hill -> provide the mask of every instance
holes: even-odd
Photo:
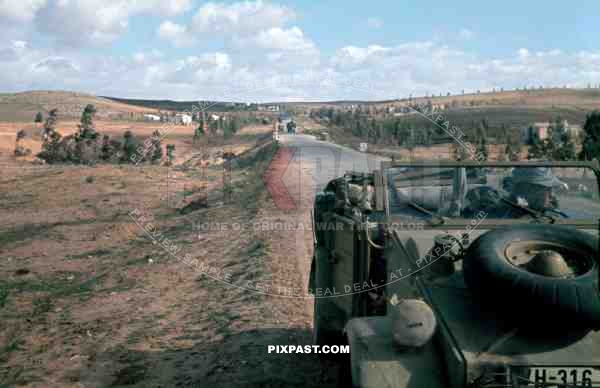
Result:
[[[111,97],[104,97],[105,98],[117,102],[140,107],[160,110],[181,112],[186,111],[190,112],[201,109],[207,112],[225,112],[245,110],[255,110],[257,105],[246,105],[245,103],[233,102],[196,101],[155,100],[121,98]]]
[[[40,111],[45,115],[49,110],[57,108],[62,119],[78,119],[87,103],[97,106],[97,119],[105,119],[126,120],[138,118],[142,113],[154,113],[158,111],[152,108],[135,106],[105,98],[82,93],[59,91],[32,91],[19,93],[0,94],[0,121],[7,122],[32,121],[36,113]]]
[[[417,130],[436,127],[433,121],[439,115],[452,126],[460,127],[466,134],[478,126],[484,118],[488,123],[490,128],[488,135],[494,136],[498,129],[505,127],[513,131],[530,125],[535,122],[552,122],[558,117],[565,119],[571,124],[582,126],[589,112],[600,108],[600,89],[554,89],[508,91],[437,97],[423,97],[394,101],[346,102],[300,103],[295,106],[296,111],[318,111],[320,116],[327,115],[327,111],[348,112],[358,108],[372,118],[393,119],[411,126]],[[425,107],[429,106],[427,117],[416,113],[415,110],[419,105]],[[409,105],[413,110],[406,109]],[[342,129],[347,132],[348,127]],[[433,108],[435,113],[431,114]]]
[[[314,102],[306,102],[284,103],[282,105],[313,108],[323,106],[331,107],[357,104],[370,106],[391,105],[400,103],[409,104],[426,104],[429,100],[434,105],[452,105],[460,107],[481,106],[528,106],[541,108],[555,106],[600,107],[600,89],[593,88],[587,89],[555,88],[541,89],[516,90],[461,94],[442,96],[424,96],[409,98],[402,98],[398,100],[349,100]]]

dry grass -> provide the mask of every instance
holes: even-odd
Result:
[[[236,222],[250,224],[264,220],[298,220],[299,213],[276,211],[259,179],[270,159],[258,159],[242,168],[232,171],[231,184],[238,195],[233,202],[222,204],[222,170],[210,167],[207,171],[211,197],[208,208],[183,216],[167,205],[169,199],[176,201],[186,188],[201,189],[197,169],[170,168],[170,185],[167,193],[166,167],[100,166],[95,167],[63,166],[24,166],[14,162],[0,180],[0,312],[0,383],[10,385],[56,387],[163,386],[332,386],[335,370],[322,368],[313,355],[267,355],[267,344],[304,344],[310,341],[310,315],[305,301],[271,298],[223,285],[186,267],[152,242],[128,214],[136,208],[161,232],[181,248],[179,256],[190,254],[208,265],[226,268],[237,282],[267,282],[278,276],[285,285],[305,284],[308,259],[299,262],[297,244],[310,244],[310,235],[291,237],[283,232],[256,231],[252,229],[197,231],[193,226],[203,222]]]
[[[144,113],[157,113],[155,109],[139,107],[122,103],[91,95],[80,93],[57,91],[32,91],[28,92],[9,94],[0,94],[0,120],[5,121],[15,121],[32,122],[36,113],[40,111],[45,114],[52,109],[57,108],[61,117],[71,119],[80,117],[82,110],[88,104],[94,104],[98,110],[98,117],[106,119],[130,119],[132,114],[137,115]]]

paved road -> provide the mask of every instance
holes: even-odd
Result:
[[[294,162],[299,163],[304,171],[313,177],[313,181],[311,185],[317,190],[321,188],[331,180],[342,175],[347,171],[367,172],[380,168],[381,161],[390,159],[383,157],[379,157],[354,150],[334,144],[322,141],[316,140],[314,136],[298,134],[299,135],[280,135],[281,144],[287,147],[293,147],[297,149],[294,158]]]

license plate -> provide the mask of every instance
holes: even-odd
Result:
[[[600,369],[596,367],[531,367],[513,366],[511,376],[514,387],[556,388],[587,387],[596,387],[600,386]]]

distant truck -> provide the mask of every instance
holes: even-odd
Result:
[[[292,118],[287,124],[287,133],[290,134],[296,134],[296,127],[297,127],[296,123],[295,123]]]

